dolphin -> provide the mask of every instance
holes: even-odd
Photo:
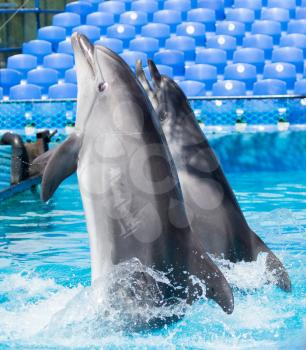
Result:
[[[75,132],[64,142],[45,158],[41,158],[36,161],[46,163],[42,179],[41,196],[44,201],[48,200],[62,181],[76,170],[83,204],[90,241],[92,283],[111,272],[115,265],[136,258],[144,265],[164,273],[171,283],[172,287],[159,284],[160,298],[157,305],[165,305],[178,298],[185,300],[191,304],[203,294],[217,302],[226,313],[232,313],[234,306],[233,294],[229,285],[222,273],[205,252],[204,243],[198,239],[189,226],[175,167],[161,129],[156,122],[158,118],[142,87],[126,63],[112,51],[102,46],[93,46],[83,34],[73,33],[71,40],[75,55],[78,86],[77,111]],[[144,274],[144,290],[151,288],[152,280]],[[206,291],[198,290],[201,283],[205,283]]]
[[[193,232],[201,239],[207,252],[217,257],[227,259],[233,262],[244,261],[248,262],[255,261],[259,253],[267,253],[266,266],[267,270],[272,272],[274,276],[274,283],[285,291],[291,291],[291,283],[287,271],[279,260],[260,238],[250,228],[245,218],[232,189],[207,139],[199,126],[189,102],[181,89],[173,80],[160,74],[153,61],[149,59],[148,64],[153,86],[148,81],[142,67],[141,60],[136,63],[136,75],[146,91],[153,105],[159,116],[159,121],[162,128],[177,170],[183,194],[187,215]]]

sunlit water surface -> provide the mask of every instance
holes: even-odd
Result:
[[[117,294],[103,298],[98,285],[90,288],[90,263],[87,232],[76,177],[68,179],[48,204],[42,204],[37,193],[28,192],[0,205],[0,349],[135,349],[306,349],[306,278],[305,274],[306,252],[305,228],[306,224],[306,172],[258,173],[232,174],[229,178],[250,225],[264,240],[286,265],[292,281],[293,291],[288,294],[271,285],[265,283],[267,278],[264,274],[264,256],[260,256],[257,262],[228,265],[221,261],[217,262],[234,288],[235,309],[232,315],[227,315],[214,303],[204,299],[190,307],[180,304],[175,312],[184,309],[186,314],[183,320],[162,330],[147,332],[126,332],[127,315],[139,312],[160,312],[166,315],[170,310],[134,310],[132,305],[124,305],[124,295]],[[113,276],[108,276],[107,281],[109,285],[120,278],[124,281],[132,271],[142,268],[136,260],[118,267]]]

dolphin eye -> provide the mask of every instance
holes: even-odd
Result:
[[[162,111],[160,114],[160,120],[163,121],[167,118],[167,112],[166,111]]]
[[[103,83],[99,83],[98,87],[98,91],[101,92],[105,91],[107,87],[107,83],[105,82],[101,82]]]

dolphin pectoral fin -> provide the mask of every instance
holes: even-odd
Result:
[[[223,274],[220,270],[212,260],[205,252],[201,253],[196,250],[194,256],[194,260],[192,268],[190,272],[202,282],[204,282],[206,287],[206,297],[213,300],[228,314],[232,313],[234,309],[234,299],[231,287],[230,286]]]
[[[291,282],[288,274],[285,268],[278,258],[270,251],[268,254],[266,261],[266,266],[268,270],[272,273],[276,280],[275,283],[278,287],[287,292],[291,292]]]
[[[32,163],[33,166],[37,166],[37,167],[39,170],[39,174],[42,175],[44,175],[43,174],[48,162],[56,150],[59,146],[56,147],[51,149],[35,158],[33,162]]]
[[[61,182],[76,171],[79,151],[81,147],[82,141],[82,137],[73,134],[59,146],[54,149],[53,152],[50,152],[50,156],[44,170],[43,175],[41,187],[41,199],[45,201],[49,200]],[[36,160],[39,161],[39,158]]]

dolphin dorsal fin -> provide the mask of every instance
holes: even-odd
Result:
[[[77,168],[78,156],[81,147],[82,141],[82,137],[75,134],[73,134],[60,145],[53,149],[48,152],[48,154],[44,154],[40,156],[35,159],[34,164],[42,164],[44,168],[42,181],[41,188],[41,199],[45,201],[49,200],[60,184],[68,177],[75,172]]]

